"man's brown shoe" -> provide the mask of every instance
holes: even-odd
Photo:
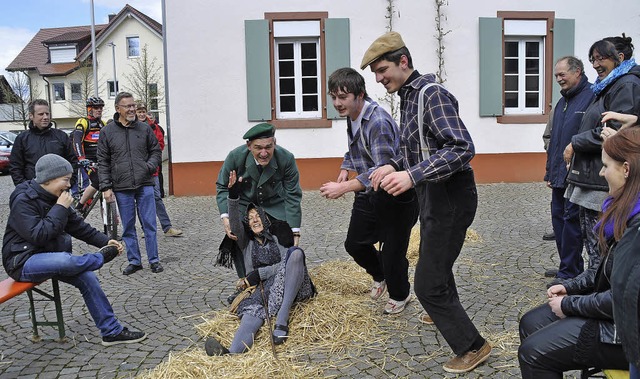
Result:
[[[420,322],[427,325],[434,325],[434,323],[430,316],[429,316],[427,312],[423,312],[419,317]]]
[[[478,351],[468,351],[467,353],[455,357],[445,364],[443,368],[446,372],[453,373],[465,373],[473,370],[490,356],[491,348],[488,342],[486,342]]]

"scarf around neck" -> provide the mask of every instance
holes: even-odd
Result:
[[[598,78],[591,86],[592,90],[596,96],[603,90],[608,86],[614,82],[620,77],[628,73],[636,64],[634,57],[629,59],[624,61],[620,65],[615,68],[603,79]]]
[[[611,219],[605,224],[604,229],[604,235],[607,240],[613,238],[614,234],[614,224],[615,220]],[[640,213],[640,197],[634,206],[627,219],[627,221],[631,219],[635,216]],[[602,213],[609,207],[613,201],[613,197],[607,197],[603,203],[602,208]],[[597,231],[600,227],[602,220],[599,220],[594,228],[594,231]]]

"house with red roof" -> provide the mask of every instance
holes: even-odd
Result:
[[[98,96],[105,100],[105,110],[103,114],[105,121],[113,117],[115,110],[113,101],[118,91],[132,92],[137,99],[144,96],[150,111],[155,113],[160,123],[164,125],[164,99],[163,31],[161,24],[128,4],[118,14],[110,15],[108,24],[95,25],[95,30]],[[85,103],[87,98],[95,95],[95,87],[93,69],[93,51],[91,43],[91,25],[40,29],[6,69],[10,72],[22,72],[28,77],[33,97],[44,98],[50,102],[52,117],[58,128],[73,128],[77,119],[86,115]],[[153,75],[145,74],[146,80],[141,81],[139,73],[146,68],[153,68]],[[140,91],[147,92],[141,96],[136,96]],[[3,125],[4,129],[13,127]]]

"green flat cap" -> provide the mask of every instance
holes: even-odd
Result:
[[[261,123],[254,126],[250,129],[244,134],[243,139],[251,141],[256,139],[273,137],[275,133],[275,128],[272,124],[266,123]]]
[[[395,51],[406,46],[400,34],[396,32],[388,32],[375,40],[370,46],[365,53],[360,66],[363,70],[372,63],[386,53]]]

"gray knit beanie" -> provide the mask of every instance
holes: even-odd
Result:
[[[40,184],[42,184],[50,180],[64,176],[72,173],[72,166],[66,159],[56,154],[46,154],[38,160],[35,166],[35,181]]]

